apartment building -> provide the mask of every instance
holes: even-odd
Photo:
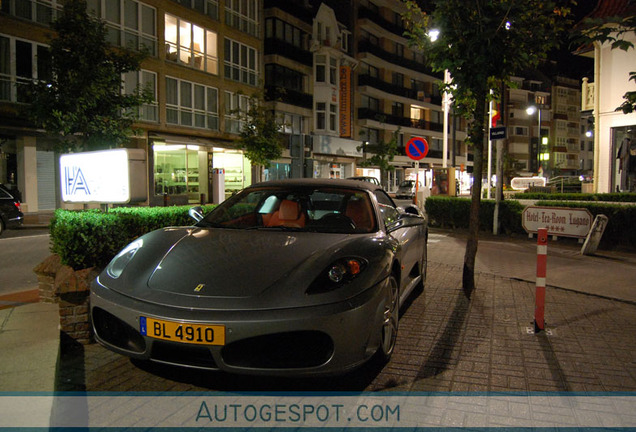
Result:
[[[405,179],[415,179],[416,172],[412,161],[406,156],[405,145],[412,137],[424,137],[429,144],[429,153],[420,163],[419,179],[427,178],[426,183],[430,187],[434,168],[443,168],[445,158],[448,166],[457,168],[457,179],[462,189],[468,190],[471,184],[472,160],[464,143],[466,136],[466,122],[449,114],[445,120],[442,94],[439,90],[439,84],[443,79],[442,74],[435,74],[425,65],[422,53],[411,49],[407,40],[403,35],[405,31],[401,16],[405,9],[404,4],[397,0],[361,0],[354,2],[354,37],[357,83],[355,96],[356,116],[354,135],[357,139],[371,143],[390,141],[392,134],[398,131],[399,155],[394,159],[395,171],[389,173],[388,190],[393,190]],[[447,153],[444,159],[444,126],[448,131]],[[452,112],[452,106],[447,106],[448,112]],[[380,175],[371,171],[365,174]]]
[[[508,145],[508,154],[513,166],[510,167],[512,172],[519,176],[531,176],[544,171],[549,161],[542,154],[547,153],[552,122],[551,99],[551,91],[549,83],[536,79],[526,79],[519,77],[512,77],[514,85],[507,89],[506,103],[507,107]]]
[[[581,96],[579,80],[556,76],[553,82],[552,89],[553,130],[551,136],[552,147],[550,157],[553,176],[578,176],[582,173],[580,144],[581,136],[581,108],[580,104]]]
[[[249,95],[262,90],[262,3],[256,0],[87,0],[88,11],[106,22],[109,42],[116,46],[145,46],[150,52],[140,71],[123,76],[124,91],[135,88],[137,84],[151,85],[156,101],[141,108],[140,135],[131,139],[130,147],[144,149],[147,153],[149,196],[147,204],[160,205],[169,200],[170,204],[210,201],[214,167],[225,171],[225,192],[229,194],[250,184],[253,177],[251,165],[235,144],[241,125],[235,110],[246,106]],[[46,53],[50,24],[61,11],[63,2],[59,0],[6,0],[1,3],[0,20],[0,182],[15,185],[22,194],[23,208],[26,212],[46,211],[60,207],[57,155],[53,152],[52,140],[41,131],[35,131],[18,114],[17,106],[28,101],[22,99],[20,84],[28,80],[45,78],[49,72],[46,68]]]
[[[429,156],[422,161],[421,178],[432,177],[432,169],[443,165],[443,119],[442,97],[437,87],[442,78],[425,67],[422,55],[409,49],[401,17],[404,7],[399,0],[297,1],[265,1],[265,84],[272,108],[278,115],[288,136],[289,158],[269,168],[272,177],[277,178],[287,173],[292,176],[335,178],[344,178],[356,175],[372,176],[380,179],[379,167],[361,167],[359,163],[369,156],[364,145],[390,141],[394,133],[399,130],[399,155],[394,158],[395,171],[389,173],[387,188],[392,192],[403,179],[416,177],[413,162],[406,156],[405,144],[412,136],[425,137],[430,146]],[[469,187],[468,177],[472,167],[465,145],[465,123],[455,118],[455,133],[451,134],[447,157],[449,166],[457,166],[459,175],[466,177],[465,185]],[[454,122],[448,121],[450,132]]]

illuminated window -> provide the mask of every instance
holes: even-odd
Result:
[[[189,202],[198,202],[200,199],[199,193],[200,189],[199,184],[199,150],[198,146],[186,145],[169,145],[156,143],[153,145],[154,175],[154,187],[156,195],[188,195]]]
[[[213,74],[218,74],[218,66],[217,33],[171,15],[165,14],[165,42],[166,60],[176,62],[182,64]]]

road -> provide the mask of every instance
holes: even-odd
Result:
[[[37,277],[33,271],[34,267],[50,255],[48,229],[19,229],[5,231],[0,239],[0,295],[10,293],[34,289],[38,287]]]

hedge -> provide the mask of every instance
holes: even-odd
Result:
[[[551,194],[545,193],[520,193],[515,195],[514,199],[526,200],[524,199],[538,200],[563,201],[585,201],[608,202],[636,202],[636,193],[555,193]]]
[[[636,205],[616,204],[602,202],[550,201],[539,201],[534,205],[549,207],[587,208],[594,218],[599,214],[605,214],[609,219],[608,224],[601,240],[600,247],[604,249],[626,248],[632,250],[636,248]],[[425,205],[430,225],[445,228],[468,229],[471,199],[434,196],[427,198]],[[500,224],[501,232],[508,234],[517,233],[525,233],[521,223],[521,215],[525,207],[515,200],[505,200],[500,202]],[[482,200],[480,210],[480,230],[488,231],[492,230],[495,201],[491,200]]]
[[[194,221],[187,213],[192,206],[173,206],[171,207],[123,207],[110,209],[107,213],[100,210],[86,210],[78,211],[58,209],[51,220],[50,227],[51,251],[61,256],[62,262],[76,270],[93,267],[103,268],[122,248],[136,238],[153,230],[168,226],[185,226],[192,225]],[[210,211],[215,205],[204,206],[204,212]]]
[[[608,222],[600,243],[599,247],[605,249],[613,249],[617,248],[636,249],[636,205],[626,205],[606,203],[562,202],[564,201],[537,201],[536,206],[557,207],[587,208],[594,218],[601,213],[608,217]]]
[[[426,199],[425,208],[431,225],[446,228],[455,228],[465,229],[469,227],[469,221],[471,200],[467,198],[459,198],[449,197],[433,196]],[[524,232],[521,223],[521,216],[524,206],[517,201],[511,200],[505,200],[500,202],[499,211],[499,219],[501,232],[509,234]],[[495,204],[495,200],[482,200],[480,208],[480,230],[492,230]]]

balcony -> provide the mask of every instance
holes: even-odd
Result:
[[[273,38],[266,38],[264,45],[264,55],[279,55],[311,67],[313,64],[313,56],[311,52],[300,48],[281,40]]]
[[[587,78],[583,78],[582,88],[581,95],[581,111],[590,111],[594,110],[595,100],[595,83],[589,83]]]
[[[312,109],[313,105],[313,96],[310,94],[303,93],[299,91],[270,85],[265,87],[265,99],[269,101],[278,101],[292,105],[308,109]]]
[[[443,124],[423,120],[413,119],[409,117],[405,117],[397,116],[369,109],[370,108],[360,108],[358,111],[358,120],[371,120],[398,126],[402,127],[406,127],[439,132],[443,132]]]
[[[417,99],[418,92],[414,90],[392,84],[366,74],[367,75],[358,75],[358,86],[369,86],[375,88],[384,92],[403,97],[411,99]]]
[[[296,0],[264,0],[264,9],[277,8],[307,23],[312,23],[314,16],[312,9],[307,7],[302,6],[304,2],[299,2]]]
[[[376,24],[381,27],[392,33],[401,37],[405,37],[403,35],[406,30],[405,28],[401,26],[391,22],[387,20],[367,7],[361,6],[358,13],[358,19],[368,19]]]
[[[358,42],[358,52],[362,53],[366,52],[371,54],[394,65],[398,65],[424,74],[442,79],[442,73],[434,73],[431,68],[423,64],[389,52],[371,43],[367,40],[362,40]]]

